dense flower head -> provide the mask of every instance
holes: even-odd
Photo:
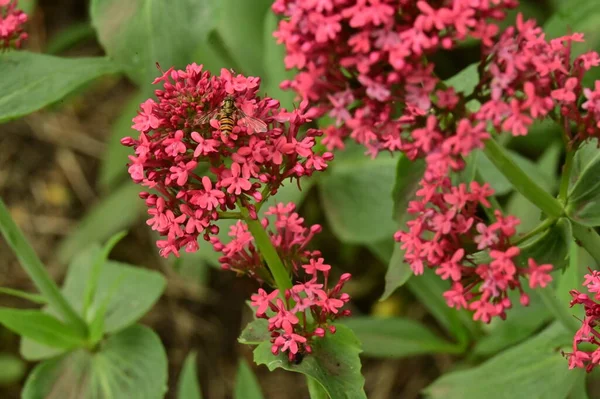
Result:
[[[572,298],[570,306],[583,305],[585,313],[581,328],[575,333],[573,341],[573,352],[564,354],[568,359],[570,369],[577,368],[585,368],[587,372],[591,372],[596,366],[600,364],[600,331],[598,331],[598,327],[600,319],[600,272],[589,269],[590,273],[584,276],[585,280],[583,284],[594,297],[576,290],[570,290]],[[580,343],[587,343],[592,345],[584,350],[579,348]],[[595,345],[596,349],[591,350]]]
[[[262,288],[255,294],[251,296],[251,304],[256,310],[256,317],[267,319],[271,336],[272,350],[273,354],[287,353],[290,361],[311,352],[311,340],[322,338],[328,333],[335,334],[335,326],[330,323],[340,317],[351,315],[350,311],[341,309],[350,299],[349,295],[341,292],[344,285],[350,278],[350,274],[342,274],[336,284],[331,284],[330,275],[331,266],[326,264],[319,251],[311,251],[306,248],[313,236],[321,230],[320,225],[304,226],[304,220],[295,211],[295,206],[292,202],[286,205],[280,203],[269,208],[261,222],[264,228],[268,228],[271,224],[268,217],[273,217],[273,228],[268,234],[281,260],[294,279],[294,285],[282,294],[276,289],[269,293]],[[231,241],[225,245],[216,237],[211,237],[215,250],[224,253],[220,260],[223,268],[253,277],[261,282],[272,283],[270,275],[263,265],[263,261],[245,222],[239,220],[230,230]]]
[[[545,287],[551,280],[552,265],[547,264],[539,265],[529,257],[527,267],[518,266],[519,247],[511,245],[511,239],[515,234],[519,220],[511,216],[505,216],[496,209],[494,223],[487,223],[476,213],[480,207],[490,208],[489,198],[493,193],[488,184],[481,185],[475,182],[453,186],[447,178],[433,184],[423,180],[417,193],[418,199],[409,203],[408,212],[417,216],[408,223],[408,231],[399,231],[395,236],[405,251],[405,258],[415,275],[423,274],[425,267],[431,268],[444,280],[451,281],[451,288],[443,294],[448,306],[458,309],[465,308],[474,312],[473,319],[488,323],[495,317],[505,318],[507,309],[513,307],[507,293],[511,290],[519,290],[521,304],[528,305],[529,299],[521,285],[521,278],[528,278],[530,288]]]
[[[23,27],[28,19],[27,14],[17,8],[18,0],[0,0],[0,50],[10,48],[20,48],[28,36]]]
[[[130,156],[129,173],[134,181],[154,191],[154,193],[142,192],[141,197],[146,201],[150,218],[147,223],[165,238],[157,243],[163,256],[173,253],[178,256],[181,247],[190,252],[198,249],[197,238],[201,233],[206,240],[218,231],[215,221],[239,207],[247,209],[251,217],[256,217],[256,206],[278,190],[286,179],[297,179],[325,169],[333,157],[331,153],[317,154],[313,151],[315,138],[322,133],[315,129],[300,129],[308,121],[305,102],[299,108],[288,112],[275,99],[257,96],[260,78],[235,75],[224,68],[219,75],[212,75],[201,66],[194,63],[181,70],[170,69],[154,80],[155,84],[162,83],[163,89],[154,91],[158,100],[146,99],[135,118],[133,128],[141,133],[137,139],[129,137],[122,140],[122,144],[134,147],[135,155]]]
[[[506,10],[519,4],[516,0],[474,1],[469,0],[419,1],[405,0],[277,0],[272,7],[274,12],[284,16],[275,35],[280,43],[284,44],[287,52],[285,63],[287,68],[296,68],[300,71],[293,80],[283,83],[283,87],[292,89],[303,99],[308,99],[313,107],[311,111],[317,116],[328,115],[336,121],[336,125],[326,130],[323,142],[331,148],[342,147],[346,136],[366,146],[370,153],[374,154],[381,150],[408,150],[404,132],[407,119],[414,118],[414,108],[427,112],[435,100],[442,108],[453,108],[458,99],[455,93],[442,88],[439,80],[433,73],[434,65],[425,58],[437,51],[451,49],[458,43],[469,38],[481,39],[484,44],[490,45],[499,28],[494,22],[504,18]]]

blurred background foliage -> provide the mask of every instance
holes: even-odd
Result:
[[[28,50],[67,57],[107,55],[124,67],[125,74],[103,71],[100,78],[75,83],[79,88],[55,104],[23,118],[0,125],[0,194],[55,278],[63,279],[68,261],[92,242],[103,242],[116,232],[127,228],[131,232],[112,252],[115,259],[162,272],[168,279],[167,292],[142,322],[156,331],[166,346],[170,368],[170,395],[175,398],[178,375],[197,375],[206,398],[230,397],[234,391],[234,378],[250,378],[252,360],[249,348],[236,344],[239,331],[252,318],[244,302],[256,288],[255,283],[218,270],[218,259],[210,246],[202,242],[200,251],[174,259],[161,259],[154,244],[156,238],[144,223],[145,207],[125,168],[130,149],[120,145],[120,138],[133,134],[130,124],[140,103],[152,95],[157,61],[164,70],[197,61],[215,73],[222,67],[262,78],[262,93],[280,100],[285,107],[294,107],[294,94],[280,90],[279,83],[294,74],[283,67],[284,50],[271,35],[278,25],[268,0],[91,0],[20,0],[20,6],[30,14]],[[304,182],[301,191],[288,183],[272,201],[295,201],[307,222],[323,224],[324,230],[312,243],[337,270],[354,274],[348,286],[357,318],[348,322],[364,344],[363,369],[369,398],[414,398],[443,373],[480,364],[486,358],[518,344],[547,324],[551,317],[535,294],[530,307],[512,309],[508,321],[484,326],[474,324],[468,315],[448,309],[442,298],[443,282],[427,276],[410,280],[396,292],[394,284],[410,276],[399,266],[395,282],[386,290],[385,271],[402,260],[391,238],[404,217],[395,214],[392,193],[401,197],[407,188],[396,182],[396,174],[410,176],[411,171],[397,155],[382,154],[372,161],[358,146],[350,145],[337,155],[329,171]],[[511,12],[503,26],[511,24],[518,11],[544,25],[548,37],[556,37],[570,31],[584,31],[587,41],[574,51],[600,50],[600,2],[596,0],[547,1],[523,0],[518,10]],[[559,127],[541,122],[526,137],[505,139],[517,163],[549,191],[556,192],[561,154]],[[540,211],[517,192],[490,162],[475,153],[472,158],[478,174],[494,187],[505,210],[521,219],[520,231],[528,231],[539,223]],[[0,327],[0,398],[18,398],[25,373],[32,366],[18,358],[18,338]],[[292,391],[288,387],[304,385],[303,379],[295,374],[252,367],[266,397],[305,398],[304,390]],[[440,53],[433,59],[439,76],[447,80],[477,60],[477,42],[470,42],[451,52]],[[31,290],[31,285],[4,242],[0,240],[0,286]],[[481,378],[475,373],[439,381],[426,392],[440,399],[461,378]],[[26,302],[1,295],[1,306],[26,307]],[[584,268],[592,262],[583,251],[575,266]],[[375,326],[367,314],[389,321]],[[222,223],[220,235],[226,236],[228,224]],[[541,374],[539,384],[546,384],[547,377]]]

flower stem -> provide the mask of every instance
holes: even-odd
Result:
[[[576,240],[577,244],[583,247],[595,260],[596,264],[600,266],[600,235],[591,227],[583,226],[571,220],[572,224],[573,234]]]
[[[545,289],[541,289],[536,291],[540,296],[545,305],[559,322],[563,324],[565,328],[570,331],[577,331],[579,327],[579,323],[577,321],[569,311],[566,304],[558,300],[556,292],[548,287]]]
[[[27,273],[39,291],[47,301],[49,305],[59,312],[64,318],[67,323],[83,336],[87,336],[87,325],[65,298],[54,281],[52,279],[41,261],[21,231],[13,220],[3,201],[0,198],[0,231],[14,252],[23,268]]]
[[[530,238],[535,236],[538,234],[543,232],[557,222],[557,218],[547,218],[541,223],[533,229],[524,235],[518,238],[512,245],[518,245],[524,242]]]
[[[248,217],[248,211],[244,208],[242,208],[242,213],[250,231],[254,238],[257,246],[269,269],[283,298],[286,290],[292,288],[292,283],[287,270],[283,264],[272,243],[270,238],[260,222],[260,221]]]
[[[563,208],[560,202],[534,182],[506,153],[502,147],[492,138],[486,141],[484,152],[486,156],[501,172],[511,183],[515,188],[519,192],[539,208],[550,217],[557,218],[563,214]]]

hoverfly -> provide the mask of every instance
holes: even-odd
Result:
[[[262,120],[247,115],[235,105],[235,99],[231,96],[226,96],[220,107],[202,116],[198,121],[201,124],[208,123],[216,114],[216,119],[219,121],[221,134],[230,135],[233,129],[236,124],[236,120],[240,120],[247,127],[255,132],[263,133],[267,131],[267,124]]]

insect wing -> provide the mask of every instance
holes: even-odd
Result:
[[[238,114],[241,116],[240,119],[244,125],[251,129],[255,132],[262,133],[267,132],[268,128],[265,122],[257,118],[249,116],[239,109],[237,109]]]
[[[215,115],[219,112],[219,109],[215,109],[205,114],[204,114],[197,119],[197,123],[201,125],[209,123],[211,119],[213,119]]]

